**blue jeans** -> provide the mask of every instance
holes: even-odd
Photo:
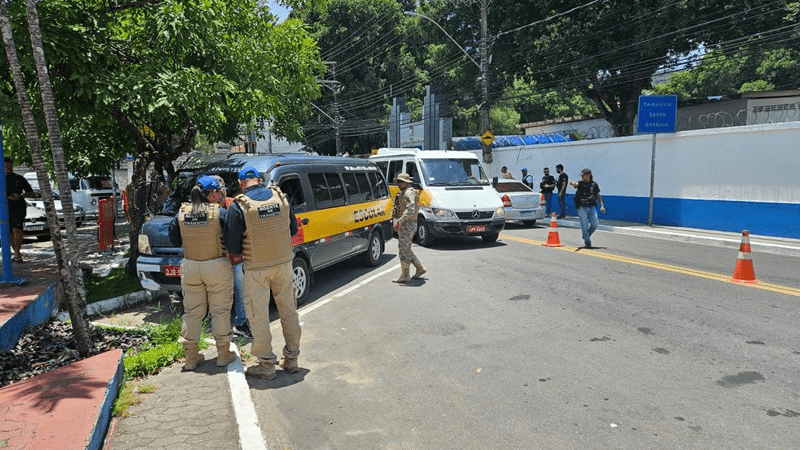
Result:
[[[559,214],[560,218],[563,218],[566,214],[566,194],[565,191],[562,196],[562,192],[558,194],[558,201],[560,210]]]
[[[598,219],[596,206],[580,206],[577,211],[580,221],[582,233],[582,238],[586,246],[590,246],[591,242],[590,241],[591,236],[598,227]]]
[[[546,203],[545,218],[549,218],[551,216],[552,206],[552,198],[553,194],[554,193],[551,192],[547,193],[543,193],[545,200]]]
[[[234,310],[235,308],[234,321],[235,325],[243,325],[248,323],[244,305],[244,284],[243,263],[240,263],[233,266],[234,276]]]

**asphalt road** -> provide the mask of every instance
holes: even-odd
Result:
[[[413,247],[429,270],[423,280],[401,287],[389,281],[399,273],[396,239],[388,242],[382,265],[371,270],[349,261],[319,272],[310,300],[300,310],[303,327],[299,374],[280,373],[276,381],[249,380],[252,398],[270,448],[315,449],[739,449],[800,447],[800,270],[800,257],[753,253],[758,285],[729,283],[738,252],[726,248],[597,232],[591,241],[600,249],[579,251],[580,230],[560,228],[562,248],[543,248],[549,229],[542,225],[531,229],[509,226],[496,244],[487,245],[477,238],[441,242],[432,249]],[[282,348],[279,325],[274,323],[275,349]]]

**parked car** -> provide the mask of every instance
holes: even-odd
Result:
[[[28,199],[28,202],[43,211],[45,210],[38,179],[35,172],[28,172],[24,176],[31,186],[34,192],[34,197]],[[51,189],[53,193],[57,213],[62,229],[64,226],[64,216],[60,199],[58,192],[51,180]],[[86,210],[79,204],[73,200],[73,210],[77,227],[81,226],[86,216]]]
[[[533,226],[537,220],[545,218],[545,202],[544,195],[535,191],[520,181],[511,179],[499,179],[495,178],[493,181],[493,186],[504,205],[506,221],[520,221],[527,226]]]
[[[47,217],[45,211],[36,207],[28,200],[26,200],[27,208],[26,218],[23,224],[23,235],[36,237],[40,241],[46,241],[51,238]]]
[[[76,227],[80,227],[85,219],[86,213],[82,207],[76,203],[73,203],[73,210],[75,219]],[[59,221],[62,228],[64,228],[64,215],[61,202],[57,194],[54,191],[54,202]],[[44,202],[40,195],[36,197],[28,199],[27,201],[37,208],[43,211],[45,211]]]

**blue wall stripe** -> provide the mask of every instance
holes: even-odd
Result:
[[[778,203],[743,201],[684,199],[674,198],[654,198],[653,223],[657,225],[683,227],[734,232],[738,233],[744,230],[749,230],[751,234],[800,239],[800,203]],[[648,222],[649,202],[648,197],[610,196],[602,195],[608,213],[598,215],[601,221],[605,219],[644,223]],[[572,195],[568,194],[567,211],[568,215],[576,215]],[[557,196],[553,195],[554,210],[558,210]]]

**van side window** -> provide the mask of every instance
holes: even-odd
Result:
[[[374,194],[376,199],[379,198],[387,198],[389,195],[389,191],[384,179],[378,174],[373,172],[367,173],[367,174],[373,194]]]
[[[370,184],[366,173],[355,173],[356,180],[358,185],[359,192],[363,195],[363,201],[367,201],[372,200],[375,198],[372,193],[370,188]]]
[[[342,176],[345,182],[349,204],[355,204],[367,201],[371,196],[367,179],[365,173],[343,173]],[[361,186],[366,187],[365,191]]]
[[[331,201],[330,193],[328,189],[327,182],[323,174],[312,173],[307,175],[310,183],[311,184],[315,202],[318,206],[322,203],[329,202]]]
[[[396,184],[395,180],[396,176],[402,172],[402,160],[398,160],[394,161],[389,161],[389,168],[387,178],[392,185]]]
[[[387,173],[388,165],[389,165],[388,161],[379,161],[375,163],[379,168],[382,174],[386,175]]]
[[[317,208],[321,209],[344,205],[344,188],[338,173],[317,174],[308,174],[309,182],[311,183],[315,201]]]
[[[416,163],[412,161],[406,163],[406,168],[405,172],[416,182],[416,181],[420,181],[419,174],[417,168]]]
[[[344,188],[340,177],[338,173],[326,173],[325,176],[327,182],[331,197],[332,204],[329,206],[340,206],[345,204],[345,199]]]
[[[304,197],[300,179],[296,177],[292,177],[290,178],[281,180],[279,186],[281,190],[287,197],[291,206],[295,212],[304,212],[306,209],[306,202]]]

